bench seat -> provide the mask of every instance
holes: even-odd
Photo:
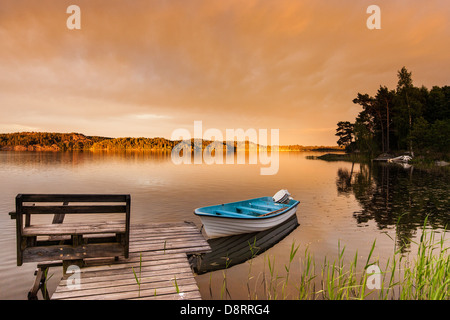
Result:
[[[81,224],[49,224],[33,225],[23,228],[22,236],[28,237],[37,236],[45,236],[68,235],[79,235],[113,233],[121,234],[125,234],[126,230],[126,226],[124,222],[123,223],[117,222],[95,222],[97,223]]]

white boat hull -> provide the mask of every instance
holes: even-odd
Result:
[[[295,214],[297,210],[297,206],[294,206],[282,214],[261,219],[240,219],[223,217],[207,216],[200,216],[200,218],[206,233],[209,238],[216,238],[239,234],[257,232],[269,229],[284,222]]]

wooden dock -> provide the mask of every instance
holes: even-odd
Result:
[[[111,259],[106,262],[99,260],[88,261],[86,266],[79,269],[79,278],[73,274],[68,274],[63,277],[52,296],[51,300],[90,300],[153,299],[173,300],[188,299],[202,299],[188,260],[188,255],[205,253],[211,250],[210,246],[196,226],[188,221],[183,223],[161,223],[130,225],[129,258],[120,258],[116,261]],[[72,280],[79,279],[78,283]]]

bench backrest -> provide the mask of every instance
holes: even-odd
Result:
[[[16,198],[16,208],[17,264],[21,266],[23,262],[38,262],[52,260],[64,260],[125,255],[127,259],[129,250],[130,210],[131,199],[129,195],[93,194],[18,194]],[[122,214],[124,218],[121,223],[109,223],[105,222],[93,223],[82,221],[78,223],[66,224],[62,223],[66,214]],[[53,225],[31,225],[31,215],[41,215],[44,214],[54,214]],[[65,236],[65,241],[60,240]]]

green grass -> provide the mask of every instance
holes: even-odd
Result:
[[[418,251],[413,265],[406,264],[405,270],[402,283],[402,289],[399,293],[399,299],[418,300],[438,300],[449,299],[450,295],[450,261],[448,253],[449,248],[444,246],[445,241],[443,235],[438,242],[435,238],[435,233],[428,234],[424,232],[422,235],[418,244]]]
[[[331,260],[326,257],[320,266],[316,265],[314,257],[307,247],[303,254],[299,254],[299,246],[293,242],[289,254],[288,263],[284,265],[283,277],[277,269],[275,257],[265,256],[262,274],[258,274],[254,291],[250,290],[250,281],[255,278],[249,274],[247,278],[248,299],[265,299],[269,300],[286,299],[313,300],[317,299],[326,300],[360,300],[364,299],[385,300],[391,299],[400,300],[450,300],[450,264],[449,249],[444,238],[444,231],[438,240],[435,231],[426,229],[426,219],[420,238],[416,241],[417,251],[406,255],[396,246],[392,255],[387,260],[385,266],[381,266],[379,259],[373,257],[377,241],[373,241],[371,248],[363,264],[358,261],[358,252],[355,253],[353,259],[347,260],[345,256],[345,246],[338,242],[337,259]],[[223,278],[220,299],[230,297],[227,286],[227,274],[226,269],[223,273]],[[291,273],[292,263],[297,259],[300,265],[300,273]],[[256,247],[256,242],[250,245],[253,254]],[[376,269],[380,270],[379,276],[372,272]],[[258,296],[257,292],[263,292],[262,296]],[[251,270],[252,264],[250,259],[249,264]],[[375,287],[378,279],[379,287]]]
[[[135,278],[135,280],[138,286],[138,295],[140,298],[141,285],[142,281],[141,277],[142,271],[142,253],[140,253],[139,268],[139,277],[133,267],[132,268],[133,273]]]

